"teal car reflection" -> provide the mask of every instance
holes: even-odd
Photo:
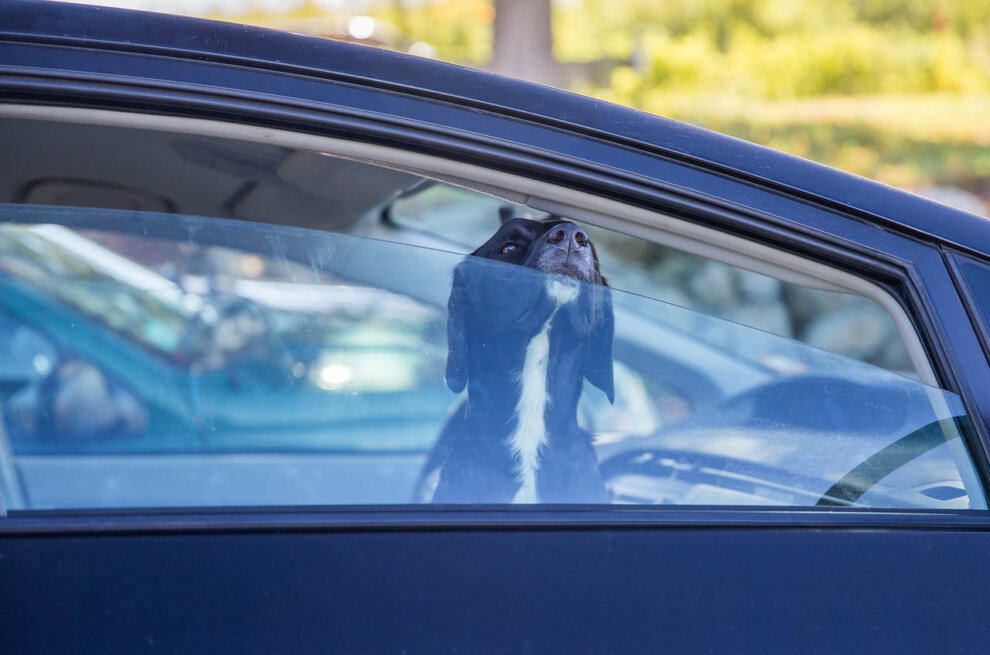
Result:
[[[429,346],[433,332],[441,328],[438,311],[386,291],[347,284],[313,285],[241,280],[226,290],[222,268],[210,276],[187,276],[179,284],[99,244],[100,234],[89,239],[60,226],[5,225],[0,230],[0,327],[7,350],[3,379],[6,429],[17,453],[170,451],[275,449],[289,451],[303,449],[425,450],[434,437],[433,429],[451,401],[440,376],[444,354]],[[251,265],[242,255],[229,265]]]
[[[278,226],[112,210],[8,208],[9,221],[0,225],[0,329],[3,333],[3,423],[13,456],[0,452],[5,493],[16,507],[381,504],[430,501],[436,465],[431,449],[448,416],[463,401],[444,385],[446,326],[445,302],[459,254],[368,238]],[[960,435],[966,412],[957,398],[893,372],[672,304],[614,289],[616,404],[612,406],[595,390],[586,391],[579,418],[594,429],[602,472],[617,502],[683,504],[833,502],[831,488],[840,483],[853,489],[834,502],[887,506],[967,506],[977,488]],[[487,274],[541,285],[544,273],[490,261]],[[675,399],[688,399],[689,415],[676,411]],[[734,343],[739,354],[720,346]]]

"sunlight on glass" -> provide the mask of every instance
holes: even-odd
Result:
[[[335,390],[340,388],[352,378],[353,374],[351,369],[345,366],[338,364],[333,364],[323,368],[320,372],[319,377],[319,387],[329,390]]]

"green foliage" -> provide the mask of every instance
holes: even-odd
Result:
[[[938,184],[950,184],[985,192],[990,173],[990,94],[945,94],[849,96],[787,100],[753,101],[725,95],[666,95],[657,93],[646,96],[646,102],[654,113],[701,126],[904,188],[915,188]],[[611,90],[597,94],[607,100]]]
[[[990,0],[691,0],[687,2],[644,0],[574,0],[558,2],[555,26],[557,57],[563,61],[587,61],[609,58],[616,62],[607,83],[578,82],[574,90],[722,132],[899,186],[916,187],[932,184],[957,184],[983,191],[990,171]]]
[[[560,60],[583,61],[606,57],[625,62],[636,74],[635,84],[629,72],[617,72],[617,100],[636,106],[650,89],[661,88],[668,92],[731,92],[754,98],[791,98],[838,94],[977,92],[990,90],[990,3],[940,3],[933,0],[899,0],[900,13],[889,0],[698,0],[688,3],[588,0],[560,5],[555,26]],[[966,25],[966,29],[949,29],[955,24]]]
[[[400,0],[380,3],[369,11],[370,15],[398,28],[410,43],[420,41],[434,47],[438,59],[473,65],[483,65],[488,62],[492,48],[492,37],[491,24],[495,14],[490,0],[427,0],[420,2],[404,2]]]

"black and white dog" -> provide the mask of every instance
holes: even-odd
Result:
[[[508,220],[494,235],[456,268],[449,302],[447,384],[455,393],[467,389],[467,397],[443,429],[429,461],[441,467],[433,503],[607,503],[611,499],[599,472],[590,434],[577,425],[577,408],[585,378],[614,401],[612,351],[614,324],[611,297],[600,271],[594,247],[584,230],[564,220],[541,222],[516,218]],[[530,270],[494,265],[488,259],[519,265]]]

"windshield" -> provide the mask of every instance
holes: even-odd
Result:
[[[489,458],[511,457],[509,478],[524,486],[526,441],[517,427],[536,415],[546,434],[533,448],[537,478],[560,465],[573,478],[572,462],[590,460],[607,493],[593,502],[768,505],[844,504],[883,507],[983,507],[983,496],[962,438],[969,426],[959,397],[875,366],[685,307],[520,265],[385,241],[267,224],[150,213],[4,205],[0,230],[0,324],[3,340],[2,428],[9,466],[3,466],[5,503],[12,508],[399,503],[438,501],[470,471],[470,493],[451,493],[449,502],[588,502],[586,495],[551,494],[547,485],[530,500],[498,496]]]

